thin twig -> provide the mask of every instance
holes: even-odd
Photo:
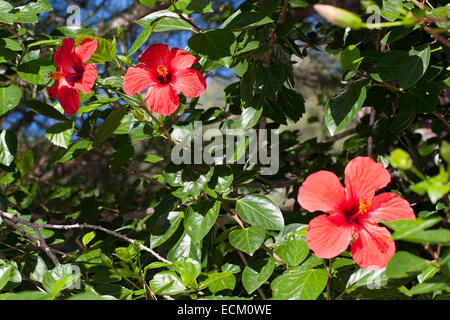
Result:
[[[433,29],[427,26],[425,26],[424,29],[426,32],[433,36],[436,40],[440,42],[447,47],[450,48],[450,41],[444,37],[433,31]]]
[[[433,112],[434,117],[435,116],[443,122],[448,129],[450,129],[450,125],[449,123],[444,116],[437,112]]]
[[[367,147],[368,157],[373,158],[374,156],[374,144],[372,135],[370,135],[368,139],[368,145]],[[375,121],[376,113],[376,112],[374,107],[371,107],[370,114],[369,122],[369,126],[372,127]]]
[[[6,219],[5,218],[4,223],[9,226],[16,230],[31,242],[36,243],[38,248],[44,251],[54,264],[56,266],[60,265],[59,261],[53,253],[52,251],[55,251],[55,249],[48,247],[48,246],[43,238],[41,233],[37,230],[33,228],[41,239],[41,240],[35,238],[18,226],[10,219]]]
[[[47,255],[52,261],[55,266],[59,266],[61,265],[59,261],[55,255],[53,253],[47,244],[42,234],[39,229],[36,225],[33,225],[32,227],[38,236],[39,238],[39,246],[43,248],[44,251]]]
[[[29,226],[33,228],[35,227],[40,228],[61,230],[84,229],[89,229],[102,231],[113,236],[121,239],[127,242],[137,245],[141,249],[151,254],[160,261],[168,264],[172,264],[172,262],[162,257],[157,253],[151,249],[135,240],[123,235],[119,233],[105,228],[100,226],[92,225],[84,223],[82,224],[62,225],[44,224],[38,224],[26,221],[8,213],[4,212],[0,210],[0,216],[8,219],[16,223],[20,223]]]

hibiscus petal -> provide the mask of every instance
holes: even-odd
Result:
[[[196,70],[190,69],[184,69],[175,73],[172,77],[172,83],[175,89],[179,91],[188,98],[196,97],[200,95],[205,91],[206,87],[206,82],[202,74]]]
[[[60,103],[62,107],[69,116],[75,113],[79,108],[80,102],[79,98],[79,94],[77,90],[73,88],[66,86],[64,86],[59,88],[58,94],[58,98]]]
[[[353,236],[353,227],[347,221],[343,215],[332,216],[320,215],[310,221],[306,235],[308,247],[312,250],[317,257],[322,258],[327,258],[327,259],[335,257],[346,250]]]
[[[83,41],[79,46],[75,48],[75,52],[83,63],[90,59],[95,52],[97,48],[97,39],[91,39],[87,38],[83,40]]]
[[[383,193],[378,195],[373,198],[370,210],[367,214],[367,219],[373,222],[376,222],[382,220],[387,221],[391,221],[399,219],[415,219],[414,212],[409,203],[398,195],[394,193]]]
[[[175,112],[179,105],[179,98],[175,89],[170,85],[162,85],[158,84],[149,87],[146,98],[146,102],[150,109],[154,112],[161,115],[169,115]]]
[[[391,235],[385,227],[381,227],[376,224],[366,221],[357,229],[358,236],[351,246],[351,251],[354,261],[361,267],[368,270],[378,270],[386,267],[389,260],[395,253],[395,245],[394,240],[390,239]]]
[[[138,61],[145,64],[152,69],[156,69],[159,65],[163,65],[169,68],[171,64],[170,61],[171,57],[168,45],[158,43],[160,44],[155,44],[151,45],[139,56]]]
[[[193,64],[197,64],[198,62],[196,57],[184,51],[177,48],[173,48],[171,51],[171,55],[172,59],[171,64],[173,72],[175,72],[183,69],[190,68]]]
[[[78,90],[81,90],[83,94],[85,94],[90,93],[95,82],[97,78],[98,73],[95,64],[86,64],[84,68],[84,71],[81,79],[76,84],[75,82],[74,88]]]
[[[58,95],[59,81],[55,81],[54,85],[51,87],[47,87],[47,91],[50,97],[50,98],[55,99],[57,96]]]
[[[146,88],[157,83],[158,83],[154,76],[150,71],[148,67],[142,64],[140,64],[135,67],[130,67],[127,71],[124,78],[123,85],[123,89],[126,94],[131,95],[142,92]]]
[[[82,63],[78,56],[74,54],[74,40],[71,38],[65,38],[62,43],[62,45],[57,51],[54,56],[54,61],[56,66],[63,71],[68,74],[73,73],[77,73],[77,70],[80,69]]]
[[[357,157],[349,162],[345,169],[345,184],[349,197],[357,200],[362,199],[371,199],[377,190],[384,188],[390,182],[391,178],[389,172],[385,169],[381,163],[376,163],[372,158],[366,157]]]
[[[331,214],[341,214],[341,207],[345,199],[345,191],[338,178],[334,173],[322,170],[308,176],[299,189],[297,200],[302,207],[309,212],[322,211]]]

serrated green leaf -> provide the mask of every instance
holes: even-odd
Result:
[[[429,44],[424,44],[411,49],[408,53],[408,57],[404,60],[402,64],[399,72],[399,76],[400,88],[406,89],[412,86],[419,81],[421,77],[426,73],[430,59],[430,55],[431,53]]]

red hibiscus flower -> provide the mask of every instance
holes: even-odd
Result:
[[[124,78],[123,87],[124,92],[129,95],[133,95],[141,92],[148,87],[145,99],[147,104],[152,111],[161,115],[169,115],[176,111],[179,105],[178,91],[188,98],[196,97],[202,94],[206,88],[206,83],[204,78],[200,72],[190,69],[191,65],[196,64],[197,60],[194,56],[177,48],[173,48],[170,52],[167,45],[163,44],[155,44],[149,46],[140,56],[137,61],[142,62],[135,67],[129,68]]]
[[[68,115],[74,114],[79,108],[80,103],[78,89],[84,94],[90,93],[98,75],[95,64],[85,63],[93,55],[97,48],[97,39],[85,39],[80,45],[75,48],[73,38],[67,38],[63,40],[61,48],[57,50],[54,56],[54,62],[57,68],[56,72],[50,72],[48,76],[55,80],[54,84],[51,88],[47,88],[49,94],[51,98],[58,98],[61,105]]]
[[[381,220],[388,221],[400,219],[415,219],[414,213],[408,202],[395,193],[382,193],[375,196],[376,191],[385,187],[391,180],[390,174],[382,165],[367,157],[358,157],[349,162],[345,169],[345,189],[341,184],[337,176],[330,171],[319,171],[309,176],[303,183],[299,190],[298,201],[303,208],[310,212],[321,211],[330,215],[321,215],[311,220],[306,235],[308,247],[312,250],[317,257],[330,259],[337,256],[342,252],[346,250],[353,237],[357,235],[351,246],[351,252],[354,260],[360,267],[370,270],[376,270],[386,267],[388,260],[395,254],[395,243],[390,237],[390,232],[376,223]]]

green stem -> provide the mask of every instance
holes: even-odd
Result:
[[[401,21],[394,21],[392,22],[388,22],[374,23],[366,24],[368,23],[363,23],[362,26],[364,28],[371,29],[375,29],[379,28],[388,27],[403,26],[405,22]]]
[[[166,137],[173,146],[175,146],[175,144],[171,137],[170,133],[169,133],[165,127],[153,114],[148,107],[145,101],[141,95],[139,94],[138,93],[138,97],[141,103],[141,106],[152,119],[159,127],[163,132]]]
[[[326,300],[331,300],[331,284],[332,266],[332,259],[329,259],[328,272],[327,288],[327,293]]]

